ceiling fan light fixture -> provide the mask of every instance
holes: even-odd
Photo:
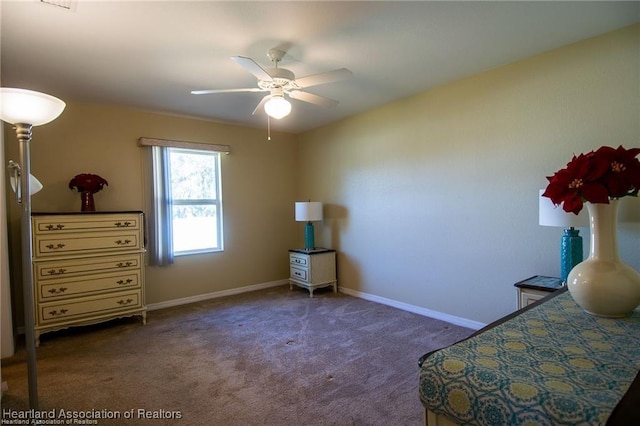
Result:
[[[265,112],[271,117],[275,119],[280,119],[287,116],[291,111],[291,103],[287,100],[281,95],[275,95],[268,100],[264,106]]]

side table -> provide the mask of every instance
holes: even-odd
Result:
[[[537,275],[513,284],[517,289],[517,308],[521,309],[531,304],[553,292],[565,286],[560,278]]]
[[[310,297],[313,297],[313,292],[316,288],[332,286],[334,293],[337,293],[337,285],[335,255],[335,250],[322,248],[308,249],[289,249],[290,267],[290,290],[295,283],[295,285],[308,289],[310,293]]]

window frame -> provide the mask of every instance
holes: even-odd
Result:
[[[170,202],[171,209],[174,206],[214,206],[216,213],[216,233],[217,237],[216,246],[199,249],[182,250],[178,251],[172,244],[172,253],[174,257],[193,255],[197,254],[221,252],[224,251],[223,218],[222,193],[221,176],[221,160],[220,152],[199,149],[180,147],[167,147],[167,155],[169,163],[167,169],[169,186]],[[214,162],[215,171],[214,176],[214,180],[215,192],[218,198],[186,199],[175,199],[172,194],[174,184],[171,178],[171,161],[173,153],[177,154],[202,155],[211,157]],[[173,215],[169,218],[172,222],[172,232],[171,239],[175,240],[173,233],[175,226]]]
[[[168,148],[174,147],[215,152],[221,154],[229,155],[231,151],[230,145],[156,138],[148,137],[140,137],[137,144],[144,149],[143,164],[145,179],[144,185],[145,223],[146,234],[147,260],[149,266],[158,267],[167,267],[174,263],[174,251],[172,245],[172,210],[170,202],[171,198],[167,191],[171,186],[168,180],[167,167]],[[222,186],[222,157],[219,156],[219,179],[220,217],[221,231],[224,227],[223,223]],[[221,232],[222,247],[224,251],[224,236]]]

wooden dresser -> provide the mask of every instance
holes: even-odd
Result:
[[[125,212],[93,212],[54,214],[32,213],[35,333],[37,346],[42,333],[66,328],[72,326],[91,324],[126,316],[141,315],[143,324],[147,323],[144,297],[144,217],[141,211]]]

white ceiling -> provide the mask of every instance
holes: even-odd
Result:
[[[114,1],[77,0],[70,10],[30,0],[14,1],[1,0],[1,85],[39,90],[67,100],[105,103],[205,118],[255,127],[266,127],[266,114],[251,115],[264,93],[237,93],[194,96],[190,90],[255,87],[257,79],[229,58],[235,55],[252,57],[264,67],[270,66],[266,51],[279,45],[289,51],[280,66],[292,70],[298,77],[345,67],[355,74],[349,80],[308,88],[309,92],[339,100],[337,108],[329,109],[294,100],[291,115],[270,125],[276,130],[299,133],[434,87],[640,21],[640,2],[593,2],[430,2],[426,1],[394,2],[310,2]]]

